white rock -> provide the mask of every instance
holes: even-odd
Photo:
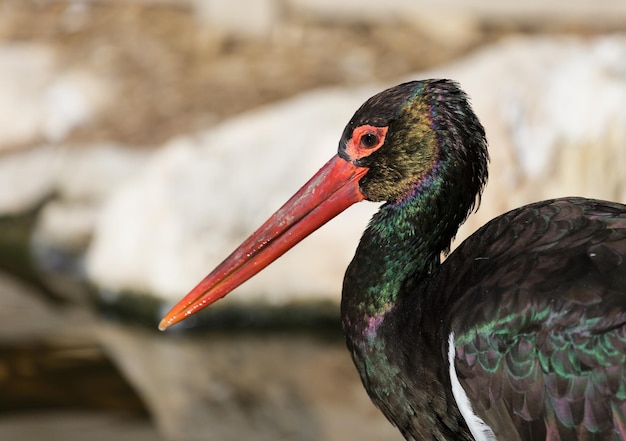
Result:
[[[177,298],[221,260],[334,154],[343,123],[352,115],[355,106],[374,90],[354,92],[337,90],[325,90],[297,97],[277,105],[245,114],[204,133],[174,140],[164,147],[136,179],[114,196],[102,214],[88,256],[88,272],[96,283],[111,290],[131,290],[148,292],[171,299]],[[360,233],[373,209],[365,205],[320,231],[312,241],[306,241],[283,258],[280,265],[265,271],[242,289],[276,303],[316,295],[336,298],[346,261],[350,258]],[[335,244],[348,242],[346,246],[335,248]],[[354,221],[360,228],[350,228]],[[325,253],[332,246],[333,253]]]
[[[472,100],[476,112],[485,126],[490,146],[489,184],[483,196],[481,208],[461,229],[458,238],[462,238],[495,216],[515,207],[538,200],[574,195],[626,202],[626,108],[622,105],[626,98],[626,37],[615,36],[588,40],[572,38],[511,39],[486,49],[453,65],[425,75],[452,77],[459,81]]]
[[[88,201],[101,202],[123,185],[148,160],[150,153],[144,150],[131,148],[113,143],[100,143],[84,146],[69,146],[62,148],[63,158],[56,181],[56,191],[61,199],[67,201]]]
[[[466,15],[482,21],[490,19],[495,21],[514,20],[518,22],[522,19],[552,23],[567,22],[585,23],[593,25],[600,23],[615,25],[622,22],[626,16],[626,4],[620,0],[581,0],[567,3],[567,8],[562,2],[547,2],[540,0],[529,0],[522,2],[495,2],[491,0],[437,0],[388,0],[384,2],[376,0],[346,0],[339,2],[332,0],[284,0],[287,6],[292,13],[309,15],[321,20],[346,21],[361,21],[402,20],[407,21],[424,14],[428,15],[433,14],[439,17],[443,23],[447,15]]]
[[[38,216],[31,244],[35,249],[37,255],[50,248],[72,252],[82,252],[89,241],[97,218],[105,200],[138,170],[147,158],[147,153],[110,144],[100,144],[89,146],[74,147],[60,146],[44,146],[23,151],[19,150],[0,156],[0,216],[17,215],[44,205]]]
[[[96,144],[96,145],[76,147],[47,145],[25,150],[17,150],[0,156],[0,215],[14,215],[33,209],[47,197],[53,194],[64,202],[75,202],[101,204],[105,198],[123,184],[124,180],[131,176],[146,159],[148,154],[139,150],[130,149],[113,144]]]
[[[211,30],[242,37],[260,37],[269,34],[278,21],[280,5],[274,0],[239,0],[233,1],[211,0],[190,0],[197,18],[203,25]]]
[[[89,71],[65,68],[58,63],[55,50],[48,46],[22,43],[0,43],[0,152],[9,148],[42,139],[52,142],[62,141],[72,130],[88,121],[105,108],[112,93],[108,82]]]
[[[99,207],[93,204],[79,203],[65,203],[54,200],[45,205],[38,217],[36,226],[32,240],[32,244],[38,249],[48,249],[52,248],[69,252],[79,253],[89,243],[99,211]]]
[[[58,176],[63,155],[58,148],[48,146],[24,151],[17,151],[2,155],[0,162],[0,215],[15,215],[32,209],[54,190],[56,180]]]
[[[55,199],[46,204],[40,214],[36,225],[32,243],[38,249],[52,248],[63,249],[70,251],[81,251],[90,240],[97,219],[105,201],[112,194],[134,175],[147,160],[148,152],[131,149],[112,144],[98,144],[79,148],[68,147],[61,149],[63,157],[57,168],[57,174],[52,183]]]
[[[112,198],[101,216],[88,257],[88,274],[99,285],[114,290],[146,291],[174,301],[194,285],[283,202],[334,153],[342,128],[361,102],[383,86],[357,90],[320,90],[236,118],[209,131],[172,141],[158,153],[144,170]],[[457,79],[472,98],[476,111],[486,127],[491,146],[491,178],[480,212],[471,219],[461,236],[504,210],[541,198],[577,194],[625,201],[625,111],[626,93],[623,55],[626,43],[622,37],[593,40],[512,40],[498,45],[437,71],[416,74],[414,78],[445,77]],[[370,213],[376,208],[362,203],[323,228],[240,289],[230,300],[260,297],[276,303],[310,297],[338,299],[343,274]],[[593,178],[579,179],[587,168],[599,170],[598,162],[605,170]],[[578,172],[562,172],[574,166]],[[579,158],[592,158],[594,165]]]

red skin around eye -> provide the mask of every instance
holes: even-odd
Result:
[[[371,154],[380,148],[384,143],[388,127],[377,127],[369,125],[363,125],[354,129],[352,137],[348,143],[346,151],[350,158],[354,160],[363,158]],[[372,147],[365,147],[361,145],[361,140],[364,135],[370,133],[374,135],[378,138],[378,143]]]

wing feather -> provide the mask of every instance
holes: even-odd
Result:
[[[494,220],[465,242],[441,267],[448,292],[453,287],[449,300],[453,320],[449,326],[455,334],[455,365],[459,380],[471,401],[475,412],[499,435],[508,440],[513,427],[517,432],[514,438],[562,440],[584,439],[609,440],[626,438],[626,218],[626,205],[583,199],[545,201],[518,209]]]

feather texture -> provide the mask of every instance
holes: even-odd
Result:
[[[445,276],[457,274],[447,285],[462,287],[464,292],[452,301],[453,329],[457,329],[456,348],[456,369],[477,413],[498,433],[505,409],[511,424],[527,439],[622,439],[626,406],[626,292],[626,207],[620,204],[573,198],[565,200],[546,201],[515,210],[489,223],[468,240],[444,269]],[[468,259],[473,259],[473,265],[462,265]]]

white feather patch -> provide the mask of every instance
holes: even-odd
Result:
[[[449,336],[448,342],[449,346],[448,351],[448,357],[451,383],[453,395],[456,401],[457,405],[471,432],[476,441],[496,441],[496,438],[492,430],[479,416],[474,413],[472,406],[466,393],[460,383],[456,372],[455,363],[454,331]]]

